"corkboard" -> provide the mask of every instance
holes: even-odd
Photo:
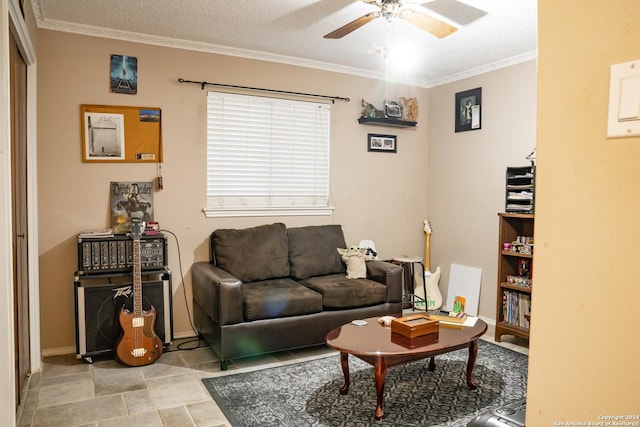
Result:
[[[159,108],[145,107],[90,105],[83,104],[81,106],[82,162],[116,162],[147,163],[162,162],[161,110]]]

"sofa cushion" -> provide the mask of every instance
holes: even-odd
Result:
[[[243,229],[221,229],[214,231],[211,235],[211,243],[215,264],[233,275],[243,282],[252,282],[289,276],[288,248],[286,228],[281,222],[276,224],[265,225]]]
[[[346,248],[343,232],[340,225],[323,225],[292,228],[287,229],[289,248],[290,275],[295,278],[300,279],[337,273],[344,273],[345,267],[336,248]]]
[[[343,274],[338,274],[321,277],[315,277],[304,280],[302,284],[323,295],[322,304],[325,309],[342,309],[369,306],[387,302],[387,286],[377,282],[367,279],[346,279]]]
[[[245,321],[277,318],[315,313],[322,311],[322,296],[318,293],[288,278],[284,278],[243,284],[243,300]]]

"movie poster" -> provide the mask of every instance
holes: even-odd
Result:
[[[153,182],[110,182],[111,227],[114,234],[125,234],[131,231],[131,218],[138,218],[146,223],[154,220],[153,203]]]

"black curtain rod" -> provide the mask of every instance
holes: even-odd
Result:
[[[342,100],[346,102],[350,102],[350,98],[312,94],[288,91],[277,90],[260,88],[243,86],[224,84],[205,82],[207,81],[195,81],[187,80],[180,78],[178,80],[179,83],[188,83],[199,84],[204,91],[205,86],[214,86],[246,90],[266,92],[284,94],[301,96],[319,98],[328,99],[332,100],[332,103],[335,103],[335,100]]]

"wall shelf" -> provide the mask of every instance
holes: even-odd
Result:
[[[358,123],[368,125],[375,125],[397,127],[416,127],[417,122],[388,118],[364,117],[358,118]]]

